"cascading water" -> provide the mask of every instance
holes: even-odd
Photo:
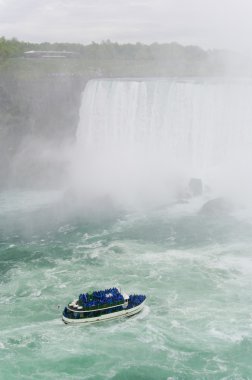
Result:
[[[229,81],[213,79],[189,80],[164,79],[156,80],[103,80],[91,80],[84,91],[80,113],[80,121],[77,133],[77,150],[75,162],[76,177],[85,176],[85,188],[90,187],[91,194],[98,189],[102,189],[107,193],[146,193],[146,189],[150,189],[151,196],[162,198],[177,176],[189,178],[196,175],[210,182],[222,178],[222,183],[235,182],[233,176],[235,170],[238,177],[244,169],[244,163],[252,159],[252,81],[238,80]]]
[[[110,202],[101,210],[108,194],[123,203],[136,200],[166,200],[179,172],[187,177],[194,173],[208,177],[220,171],[219,184],[229,171],[233,189],[237,181],[240,193],[243,188],[240,178],[249,177],[248,170],[251,160],[252,85],[250,81],[243,81],[185,80],[100,80],[89,82],[84,92],[72,170],[76,193],[68,191],[65,195],[55,193],[6,191],[0,194],[0,272],[1,283],[0,380],[28,379],[115,380],[129,379],[168,380],[217,380],[252,379],[251,353],[252,349],[252,286],[252,221],[235,212],[216,214],[198,212],[208,194],[183,202],[166,202],[161,207],[113,209],[114,202]],[[142,313],[129,319],[76,327],[62,325],[61,317],[65,305],[79,294],[92,290],[112,287],[118,284],[124,291],[146,294],[146,308]],[[98,206],[88,211],[89,200],[101,199],[90,204]],[[85,198],[78,199],[78,189]]]

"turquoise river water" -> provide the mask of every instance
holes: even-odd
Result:
[[[247,205],[251,204],[252,182],[249,176],[252,153],[252,84],[251,79],[232,80],[199,78],[180,79],[168,78],[164,79],[103,79],[90,81],[83,92],[73,152],[53,152],[52,156],[67,164],[66,192],[10,191],[0,193],[0,380],[107,380],[252,380],[252,217]],[[65,326],[61,319],[63,307],[83,292],[117,286],[127,292],[145,294],[147,298],[145,310],[134,317],[85,326]],[[206,201],[217,196],[230,197],[238,206],[221,208],[221,202],[217,203],[216,212],[198,212]],[[204,194],[197,198],[185,197],[185,184],[191,177],[203,179]],[[179,204],[174,199],[185,199]]]
[[[152,210],[131,213],[121,212],[93,216],[67,212],[60,193],[22,192],[5,192],[0,195],[0,279],[1,283],[0,310],[0,380],[27,379],[125,380],[130,379],[157,380],[222,379],[252,379],[252,262],[251,258],[252,242],[252,225],[249,220],[234,215],[214,217],[204,216],[198,212],[204,200],[194,199],[185,204],[176,204]],[[61,320],[61,312],[66,303],[85,291],[119,285],[126,291],[147,294],[147,306],[142,313],[131,318],[85,326],[65,326]]]

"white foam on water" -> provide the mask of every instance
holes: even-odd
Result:
[[[185,184],[184,178],[199,176],[214,186],[214,194],[252,194],[248,172],[251,159],[252,81],[229,82],[203,79],[198,81],[159,80],[147,81],[102,80],[90,82],[83,95],[73,168],[74,172],[73,181],[77,189],[87,198],[108,195],[121,203],[147,201],[150,207],[136,207],[112,225],[101,220],[98,229],[89,221],[88,229],[80,223],[76,231],[70,221],[63,220],[56,229],[57,242],[44,236],[35,236],[33,244],[16,243],[20,237],[8,242],[10,262],[10,268],[1,283],[1,301],[5,311],[1,316],[5,329],[0,331],[0,348],[10,348],[24,364],[34,365],[41,378],[55,377],[59,367],[63,368],[60,377],[65,376],[65,362],[74,378],[90,378],[104,374],[104,368],[109,368],[108,378],[131,368],[165,371],[162,377],[199,379],[204,378],[244,378],[243,374],[251,372],[250,364],[245,362],[252,336],[251,289],[251,239],[243,240],[235,229],[231,229],[232,239],[219,235],[219,240],[210,234],[225,226],[226,221],[216,218],[214,231],[206,220],[196,221],[195,230],[189,225],[206,199],[204,195],[185,204],[174,204],[173,199]],[[118,282],[129,294],[136,292],[146,294],[146,306],[142,313],[131,318],[88,326],[65,326],[61,320],[62,309],[58,309],[56,305],[65,305],[84,291],[111,286]],[[0,195],[1,212],[19,212],[49,206],[52,198],[31,194],[12,195]],[[208,229],[205,240],[201,242],[196,235]],[[31,253],[39,252],[39,259],[28,259]],[[187,241],[186,234],[195,234],[195,240]],[[44,363],[51,364],[51,372],[46,367],[43,373]],[[157,198],[160,208],[151,207]]]
[[[57,236],[57,242],[49,243],[43,235],[31,246],[17,245],[17,249],[41,250],[40,240],[45,240],[46,248],[43,248],[47,264],[40,267],[39,261],[17,261],[9,271],[5,282],[1,283],[2,300],[6,302],[2,320],[6,327],[0,334],[0,342],[10,351],[15,351],[19,358],[25,357],[35,359],[36,365],[41,371],[41,377],[47,373],[42,371],[43,363],[51,363],[57,367],[56,363],[67,361],[72,373],[78,373],[75,364],[71,367],[71,359],[86,362],[90,359],[92,366],[86,369],[87,377],[100,372],[107,366],[111,368],[111,376],[130,367],[148,367],[151,358],[153,368],[167,371],[167,375],[177,373],[178,379],[186,374],[191,378],[223,377],[226,371],[233,371],[228,351],[237,349],[251,339],[252,333],[250,303],[250,243],[245,241],[205,243],[195,247],[189,244],[171,246],[163,241],[167,234],[173,237],[179,234],[179,222],[185,222],[183,218],[196,213],[197,206],[183,212],[182,209],[171,215],[167,209],[143,213],[135,212],[107,227],[105,233],[103,224],[99,233],[96,228],[87,236],[80,225],[80,234],[66,239],[63,231],[63,241]],[[80,292],[107,287],[118,283],[129,293],[139,292],[147,295],[146,306],[142,313],[131,318],[90,326],[65,326],[61,320],[61,314],[65,304],[78,296]],[[147,241],[162,228],[165,228],[160,240]],[[236,356],[238,371],[242,371],[243,362]],[[59,250],[52,254],[50,247],[56,248],[58,243]],[[147,225],[147,235],[141,235]],[[173,224],[174,232],[170,228],[170,220]],[[120,363],[123,356],[124,364]]]
[[[210,334],[215,337],[221,340],[223,340],[227,342],[238,343],[242,341],[244,337],[242,334],[235,333],[231,334],[223,333],[225,332],[215,329],[217,328],[213,328],[210,330]]]

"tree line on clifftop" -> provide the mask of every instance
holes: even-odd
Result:
[[[0,37],[0,70],[3,63],[11,59],[23,58],[26,51],[67,51],[75,53],[75,57],[79,62],[77,71],[86,73],[87,62],[94,69],[102,75],[126,75],[138,76],[151,75],[155,76],[180,75],[221,75],[225,68],[224,59],[229,53],[218,50],[205,50],[196,46],[183,46],[175,42],[167,43],[154,43],[147,45],[139,42],[134,44],[130,43],[125,44],[121,44],[107,40],[100,43],[93,42],[88,45],[84,45],[77,43],[50,43],[46,42],[40,43],[23,42],[16,39],[7,39],[4,37]],[[76,69],[73,65],[68,64],[74,72]],[[51,63],[55,71],[55,64]],[[80,62],[84,63],[81,66]]]
[[[92,78],[109,77],[196,77],[219,76],[226,74],[228,69],[232,72],[240,74],[242,68],[240,56],[232,52],[213,50],[207,51],[195,46],[183,46],[177,43],[171,43],[146,45],[141,43],[131,44],[120,44],[107,41],[87,45],[67,43],[31,43],[0,37],[0,188],[9,184],[10,178],[14,178],[18,185],[23,184],[23,178],[29,178],[24,173],[29,172],[32,180],[39,173],[44,178],[43,173],[54,180],[55,172],[48,169],[52,167],[51,162],[46,161],[44,156],[39,155],[41,145],[53,151],[61,144],[74,139],[75,133],[78,123],[81,94],[88,80]],[[24,58],[27,51],[63,51],[74,52],[69,57],[59,54],[60,58],[45,58],[38,56],[32,58]],[[247,59],[247,73],[251,75],[251,61]],[[57,173],[62,171],[57,167]],[[242,71],[244,77],[246,71]],[[233,64],[228,66],[228,62]]]
[[[131,44],[122,44],[110,42],[109,40],[98,43],[93,42],[88,45],[84,45],[76,43],[50,43],[46,42],[42,43],[34,43],[18,41],[18,40],[14,38],[9,40],[4,37],[0,37],[0,57],[3,59],[22,56],[25,51],[35,50],[52,51],[71,51],[80,54],[80,56],[91,59],[117,59],[150,60],[158,58],[162,58],[164,59],[170,57],[193,59],[197,60],[206,58],[207,54],[204,50],[196,46],[183,46],[173,42],[171,43],[162,44],[154,43],[150,45],[146,45],[141,43]]]

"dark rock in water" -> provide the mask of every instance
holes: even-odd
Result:
[[[177,203],[188,203],[190,199],[194,197],[201,196],[203,192],[203,187],[202,180],[198,178],[191,178],[187,186],[182,189],[178,192],[177,201]]]
[[[189,186],[189,192],[192,197],[194,197],[202,195],[203,191],[203,187],[202,180],[199,178],[191,178],[189,182],[188,188]]]
[[[211,216],[216,216],[229,214],[233,209],[233,205],[229,202],[222,198],[217,198],[210,200],[205,203],[200,210],[200,214]]]

